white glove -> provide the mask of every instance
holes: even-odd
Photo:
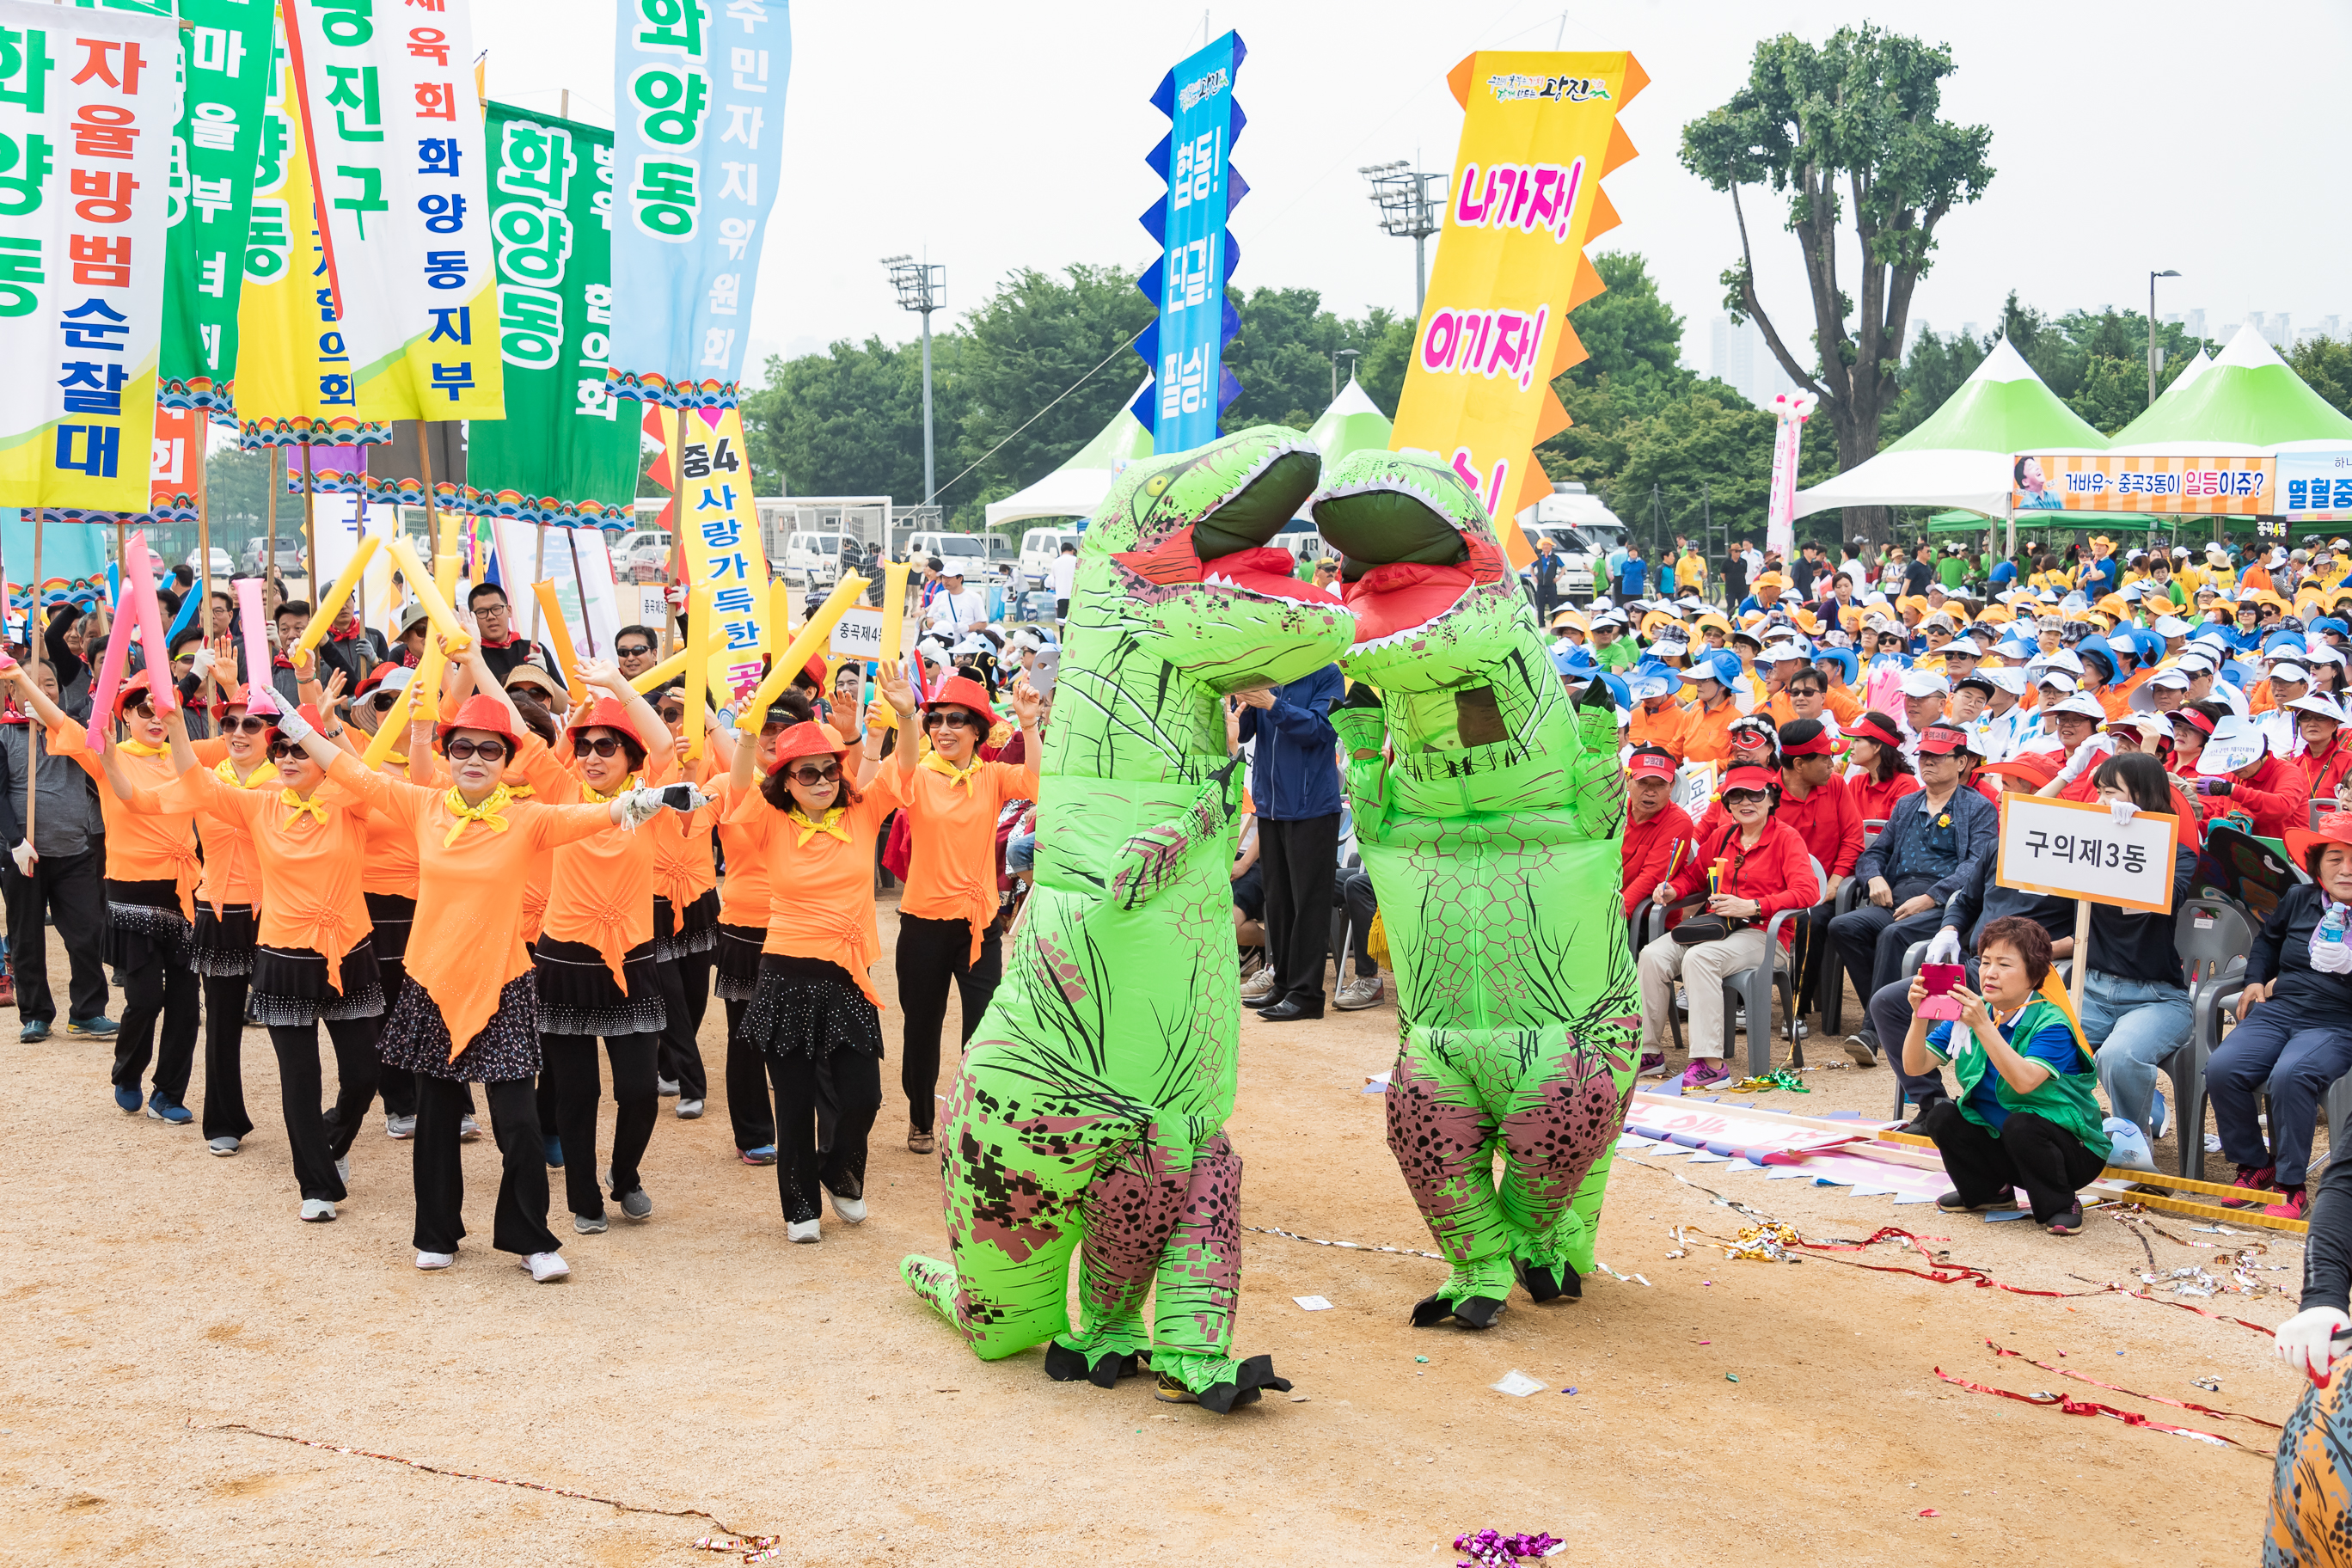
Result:
[[[2112,743],[2103,736],[2095,735],[2080,745],[2057,775],[2057,782],[2063,784],[2071,783],[2110,753]]]
[[[2337,1331],[2352,1326],[2352,1318],[2341,1310],[2321,1306],[2301,1311],[2275,1330],[2275,1352],[2283,1361],[2319,1384],[2325,1381],[2333,1361],[2332,1339]]]
[[[1963,962],[1958,930],[1954,927],[1945,926],[1939,930],[1930,942],[1923,960],[1926,963],[1958,964]]]
[[[2129,823],[2137,814],[2137,806],[2128,800],[2116,800],[2108,803],[2112,819],[2118,826]]]
[[[656,787],[640,787],[617,797],[624,812],[623,825],[632,829],[648,821],[664,808],[663,789]]]
[[[212,671],[217,661],[216,654],[210,647],[203,647],[193,657],[191,673],[197,681],[202,682]]]
[[[276,716],[277,728],[282,739],[299,745],[318,732],[296,710],[280,708]]]
[[[21,875],[31,877],[39,858],[29,840],[18,843],[9,853]]]

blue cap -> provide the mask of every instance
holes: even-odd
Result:
[[[1616,674],[1604,672],[1598,679],[1612,694],[1617,707],[1620,710],[1630,711],[1633,705],[1633,700],[1629,685],[1623,678]]]
[[[1550,655],[1557,673],[1564,676],[1580,674],[1588,676],[1597,668],[1596,663],[1590,652],[1580,645],[1564,648],[1555,648]]]
[[[1860,666],[1857,657],[1848,648],[1834,647],[1816,647],[1811,657],[1816,664],[1825,661],[1834,661],[1840,666],[1844,682],[1850,686],[1860,679]]]
[[[1703,658],[1695,659],[1683,677],[1685,683],[1694,683],[1702,679],[1713,679],[1727,688],[1736,685],[1742,677],[1742,668],[1737,655],[1727,648],[1713,650]]]
[[[1644,658],[1625,671],[1622,682],[1631,700],[1636,701],[1667,694],[1678,689],[1681,683],[1681,672],[1655,659]]]
[[[2283,630],[2270,636],[2262,645],[2263,657],[2274,658],[2284,654],[2299,654],[2305,651],[2302,637]]]
[[[2188,635],[2188,640],[2214,639],[2233,642],[2237,641],[2237,634],[2230,627],[2221,623],[2204,622],[2192,628]]]
[[[2332,633],[2344,636],[2352,637],[2352,626],[2343,619],[2332,616],[2321,616],[2314,619],[2308,623],[2307,631],[2314,634]]]

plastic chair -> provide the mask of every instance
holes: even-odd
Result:
[[[1838,962],[1833,952],[1824,952],[1820,984],[1823,994],[1819,1004],[1824,1035],[1833,1037],[1843,1033],[1843,1004],[1846,983],[1842,963],[1834,978],[1828,973],[1832,964]],[[1849,874],[1832,904],[1832,919],[1859,907],[1864,897],[1864,889],[1858,879]],[[1821,938],[1825,944],[1828,939],[1825,928]],[[1865,1011],[1868,999],[1864,998]]]
[[[1770,1008],[1776,991],[1783,997],[1793,1061],[1801,1062],[1794,1030],[1797,974],[1786,961],[1779,939],[1784,923],[1807,912],[1803,910],[1788,910],[1769,917],[1765,929],[1767,962],[1723,977],[1724,1029],[1719,1056],[1727,1059],[1731,1055],[1738,1009],[1745,1007],[1749,1020],[1748,1062],[1750,1076],[1759,1076],[1771,1069]],[[1664,933],[1665,912],[1670,909],[1692,909],[1703,904],[1706,895],[1702,891],[1670,906],[1651,905],[1650,941]],[[1679,1018],[1672,1007],[1668,1009],[1670,1026],[1678,1050],[1684,1044]],[[1811,861],[1817,884],[1826,879],[1817,860]]]
[[[2189,1042],[2165,1060],[2161,1068],[2171,1082],[2180,1176],[2201,1180],[2204,1176],[2205,1068],[2221,1038],[2222,1008],[2243,992],[2244,963],[2254,929],[2248,911],[2229,900],[2200,898],[2182,903],[2176,929],[2176,946],[2183,963],[2192,1004],[2192,1029]],[[2341,1081],[2330,1089],[2328,1111],[2331,1129],[2352,1125],[2352,1094]],[[2345,1096],[2343,1114],[2338,1113],[2338,1096]]]

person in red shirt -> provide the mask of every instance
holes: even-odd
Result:
[[[1797,1015],[1813,1010],[1823,953],[1829,948],[1823,933],[1843,883],[1852,873],[1864,846],[1864,821],[1845,782],[1836,776],[1835,742],[1819,720],[1797,720],[1779,731],[1781,790],[1778,820],[1796,831],[1826,875],[1820,900],[1797,924],[1799,975]]]
[[[2352,773],[2352,743],[2340,737],[2344,711],[2330,696],[2315,691],[2288,704],[2306,751],[2297,759],[2310,781],[2310,795],[2332,811],[2342,782]]]
[[[2198,789],[2216,815],[2223,811],[2251,818],[2256,836],[2280,839],[2288,830],[2307,831],[2311,789],[2300,763],[2268,752],[2263,731],[2249,720],[2233,715],[2218,721],[2198,761]],[[2226,800],[2227,805],[2210,805],[2215,796]]]
[[[1904,737],[1895,721],[1883,712],[1869,710],[1846,726],[1853,768],[1845,780],[1861,817],[1865,823],[1888,821],[1895,803],[1921,786],[1903,752]]]
[[[1725,976],[1768,961],[1764,930],[1771,916],[1784,910],[1808,909],[1821,898],[1809,851],[1796,831],[1773,819],[1780,786],[1778,776],[1765,768],[1747,766],[1731,770],[1724,780],[1724,804],[1732,820],[1720,833],[1702,837],[1691,861],[1661,889],[1664,901],[1676,901],[1707,887],[1706,912],[1726,917],[1737,927],[1723,939],[1685,945],[1671,931],[1643,948],[1638,963],[1644,1053],[1663,1052],[1677,977],[1685,981],[1689,997],[1691,1058],[1681,1082],[1685,1091],[1721,1083],[1730,1077],[1720,1057],[1725,1032],[1721,983]],[[1785,954],[1770,953],[1771,962],[1785,963]]]
[[[1688,815],[1672,801],[1672,786],[1678,770],[1672,755],[1661,747],[1637,747],[1628,762],[1627,819],[1622,844],[1621,903],[1629,914],[1650,900],[1661,884],[1676,870],[1696,830]]]

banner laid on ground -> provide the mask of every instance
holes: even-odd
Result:
[[[1160,310],[1135,345],[1151,373],[1130,410],[1153,434],[1155,451],[1181,451],[1215,439],[1219,414],[1241,391],[1237,379],[1222,363],[1222,351],[1240,324],[1224,290],[1239,258],[1226,229],[1229,212],[1247,193],[1247,184],[1230,164],[1231,149],[1246,121],[1234,98],[1234,80],[1247,51],[1237,32],[1228,32],[1177,65],[1160,82],[1150,101],[1173,122],[1147,162],[1168,184],[1167,195],[1139,219],[1163,251],[1138,282]]]
[[[148,501],[146,466],[154,413],[173,132],[177,112],[175,25],[170,18],[130,12],[82,11],[8,0],[0,4],[0,328],[9,346],[0,381],[0,504],[139,511]]]
[[[389,412],[371,399],[365,409],[345,335],[331,303],[319,299],[328,276],[323,238],[315,221],[310,157],[281,28],[273,51],[244,258],[244,285],[238,312],[240,345],[236,410],[244,447],[318,443],[379,443],[389,439]]]
[[[689,583],[699,603],[709,603],[715,623],[727,631],[726,651],[712,658],[708,682],[719,701],[758,684],[762,675],[761,657],[771,632],[769,580],[740,415],[731,408],[688,410],[679,420],[677,500],[683,517],[677,535],[685,551]],[[698,622],[689,625],[693,637],[706,637],[709,629]]]
[[[1568,311],[1604,290],[1582,247],[1619,222],[1601,181],[1636,153],[1617,116],[1649,79],[1630,54],[1479,51],[1461,61],[1447,80],[1465,113],[1442,233],[1391,434],[1391,449],[1429,449],[1450,463],[1503,522],[1550,490],[1532,449],[1570,423],[1550,380],[1587,356],[1566,319]],[[1533,560],[1522,530],[1504,525],[1498,530],[1515,563]]]
[[[617,0],[613,282],[628,307],[614,324],[609,375],[616,395],[673,406],[730,407],[738,400],[765,229],[779,178],[785,89],[792,58],[788,0]]]
[[[2014,460],[2013,506],[2016,510],[2123,511],[2249,515],[2279,511],[2276,462],[2273,458],[2223,457],[2210,458],[2047,454],[2021,456]]]
[[[506,418],[476,426],[468,455],[471,480],[484,509],[502,518],[565,522],[629,515],[639,467],[638,405],[609,395],[606,378],[614,317],[612,279],[613,132],[494,102],[486,121],[491,237],[499,282],[499,353],[504,363]]]
[[[441,0],[378,8],[361,0],[287,0],[289,51],[310,138],[308,153],[326,231],[327,281],[364,403],[381,402],[386,417],[497,419],[503,414],[501,363],[496,349],[498,306],[486,194],[481,114],[471,84],[470,0]]]

